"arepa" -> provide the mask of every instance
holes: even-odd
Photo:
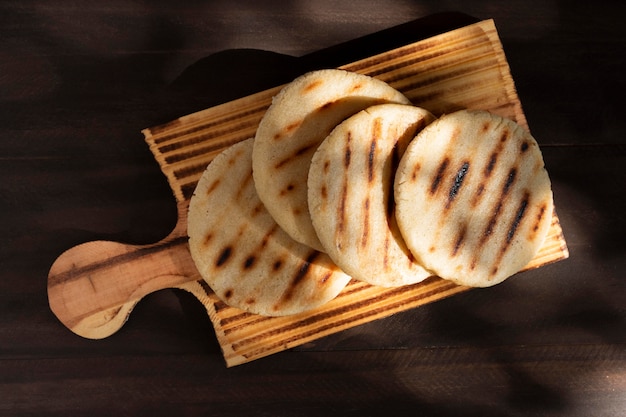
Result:
[[[210,163],[198,183],[190,202],[188,217],[189,248],[193,259],[201,275],[218,297],[229,305],[253,313],[269,316],[279,316],[300,313],[322,305],[337,296],[351,278],[335,266],[328,256],[293,240],[276,224],[258,197],[252,178],[252,156],[253,138],[231,146],[221,153]]]
[[[465,286],[486,287],[499,283],[520,270],[531,260],[543,242],[551,223],[553,207],[551,185],[538,144],[529,132],[511,120],[483,111],[464,110],[443,116],[422,130],[410,144],[400,162],[395,181],[396,216],[400,230],[407,245],[418,261],[441,277]]]
[[[304,74],[285,86],[276,96],[260,122],[255,137],[253,153],[253,177],[259,196],[274,219],[293,239],[318,250],[324,250],[311,223],[307,202],[307,179],[311,159],[317,147],[333,128],[348,117],[371,105],[389,102],[409,104],[409,99],[384,82],[364,75],[337,69],[325,69]]]
[[[432,275],[416,262],[400,236],[394,216],[393,182],[398,162],[407,145],[419,131],[435,119],[427,110],[409,105],[395,104],[384,104],[371,107],[352,116],[337,126],[321,144],[313,156],[308,178],[308,203],[314,228],[326,252],[337,265],[354,278],[376,286],[395,287],[419,282]]]

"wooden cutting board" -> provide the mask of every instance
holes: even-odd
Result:
[[[399,288],[381,288],[355,281],[351,282],[337,298],[317,310],[294,316],[272,318],[246,313],[222,303],[199,276],[188,250],[186,228],[188,202],[201,175],[212,159],[222,150],[232,144],[254,136],[258,124],[274,95],[281,89],[278,87],[182,117],[164,125],[143,130],[145,139],[167,178],[177,200],[179,221],[169,237],[152,245],[135,246],[103,241],[85,243],[63,253],[52,266],[48,278],[49,306],[63,324],[80,336],[97,339],[111,335],[123,325],[136,303],[149,293],[166,288],[181,288],[194,294],[205,307],[214,326],[227,366],[238,365],[309,342],[318,338],[469,290],[436,277],[415,285]],[[346,65],[341,68],[379,78],[401,91],[414,103],[438,115],[463,108],[485,109],[527,125],[493,20],[486,20]],[[534,268],[569,257],[568,250],[555,212],[549,235],[541,250],[525,269]]]

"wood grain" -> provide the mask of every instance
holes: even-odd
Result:
[[[49,273],[49,299],[51,308],[63,323],[76,333],[89,338],[107,337],[121,327],[135,304],[149,292],[168,287],[181,288],[194,294],[207,309],[228,366],[241,364],[374,320],[469,290],[437,278],[406,288],[383,289],[352,281],[336,299],[316,311],[295,316],[276,318],[256,316],[228,307],[215,297],[190,262],[186,242],[186,207],[197,182],[205,168],[218,153],[229,145],[253,136],[257,125],[280,86],[182,117],[167,124],[143,130],[145,139],[167,178],[178,203],[179,218],[175,229],[166,239],[153,245],[132,246],[102,242],[92,242],[73,248],[58,258]],[[438,115],[463,108],[485,109],[515,120],[522,125],[528,127],[494,23],[488,20],[346,65],[342,68],[376,77],[399,89],[415,104],[426,108]],[[549,235],[541,250],[526,269],[568,258],[568,250],[555,212]]]

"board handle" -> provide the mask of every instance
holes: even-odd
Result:
[[[134,307],[145,295],[161,289],[178,287],[188,282],[201,279],[189,252],[187,237],[183,227],[177,227],[171,235],[156,244],[139,246],[106,241],[95,241],[82,244],[68,250],[56,259],[48,274],[48,297],[51,310],[62,323],[76,334],[89,339],[100,339],[110,336],[122,327]]]

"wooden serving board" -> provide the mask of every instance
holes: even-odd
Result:
[[[246,313],[222,303],[199,276],[188,250],[186,228],[188,202],[201,175],[213,158],[229,145],[254,136],[258,124],[274,95],[281,89],[278,87],[182,117],[167,124],[143,130],[145,139],[169,182],[177,200],[179,217],[176,227],[168,237],[154,245],[134,246],[102,241],[85,243],[69,250],[60,256],[50,269],[48,285],[50,308],[66,326],[79,335],[95,339],[110,336],[122,326],[136,303],[147,294],[165,288],[181,288],[194,294],[206,308],[215,329],[227,366],[242,364],[346,329],[469,290],[436,277],[412,286],[397,288],[379,288],[353,280],[337,298],[315,311],[288,317],[272,318]],[[494,23],[486,20],[346,65],[341,68],[379,78],[401,91],[414,103],[438,115],[463,108],[485,109],[514,120],[528,127]],[[525,269],[534,268],[569,257],[568,250],[555,212],[549,235],[541,250]]]

